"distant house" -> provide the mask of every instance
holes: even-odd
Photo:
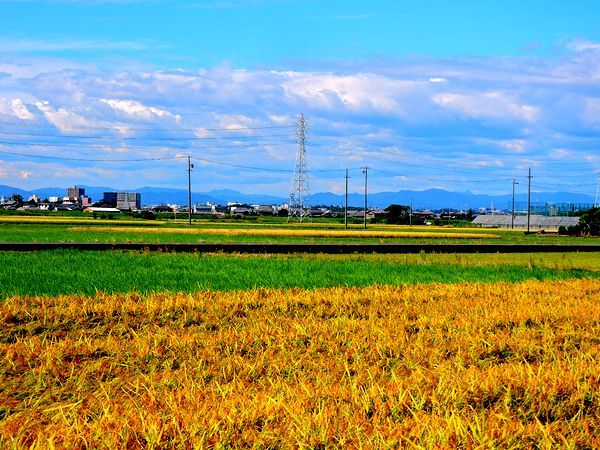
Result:
[[[253,207],[249,205],[238,205],[234,206],[230,206],[230,214],[237,215],[249,215],[254,214],[255,211]]]
[[[274,213],[274,209],[272,206],[266,205],[259,205],[254,208],[254,212],[259,215],[273,215]]]
[[[209,204],[210,205],[196,205],[194,208],[194,213],[199,214],[208,214],[206,215],[214,214],[215,212],[214,206]]]
[[[310,211],[310,216],[313,217],[327,217],[331,216],[331,212],[329,209],[325,208],[311,208]]]
[[[219,205],[215,205],[213,206],[215,214],[223,215],[228,213],[228,208],[227,206]]]
[[[530,230],[557,230],[561,226],[567,227],[579,224],[579,217],[552,216],[530,215]],[[486,215],[480,214],[471,222],[485,228],[512,228],[511,215]],[[514,219],[514,227],[520,229],[527,229],[527,216],[516,216]]]
[[[56,208],[59,211],[73,211],[78,209],[76,204],[71,203],[67,202],[63,202],[63,203],[57,205]]]
[[[9,210],[13,209],[17,209],[19,207],[19,203],[17,201],[11,200],[7,200],[9,201],[5,201],[0,204],[0,207],[4,209],[9,209]]]
[[[19,210],[38,209],[38,204],[36,201],[32,200],[27,200],[29,201],[24,201],[20,207],[18,208]]]
[[[151,210],[157,213],[172,213],[174,212],[174,208],[168,205],[159,205],[151,208]]]

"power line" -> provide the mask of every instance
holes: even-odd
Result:
[[[40,155],[18,152],[11,152],[0,150],[0,154],[5,154],[42,159],[85,162],[141,162],[158,161],[182,159],[188,158],[188,155],[181,155],[161,157],[145,158],[129,158],[125,159],[113,158],[82,158],[64,157],[44,155]],[[291,173],[293,169],[277,169],[237,164],[224,162],[206,158],[195,157],[190,155],[189,157],[196,161],[217,165],[252,170],[268,172]],[[317,169],[313,171],[319,173],[340,172],[347,169]]]
[[[247,139],[269,138],[276,137],[294,137],[294,134],[257,135],[259,136],[230,136],[208,137],[147,137],[139,136],[133,137],[129,136],[125,137],[113,136],[101,136],[79,135],[61,135],[53,134],[31,133],[19,133],[0,131],[0,135],[36,137],[68,138],[77,139],[88,139],[111,140],[139,140],[162,141],[176,141],[215,140],[238,139],[240,140]]]
[[[52,147],[65,148],[94,148],[118,150],[128,149],[135,150],[150,150],[163,148],[164,147],[152,146],[131,146],[113,147],[101,144],[78,144],[74,143],[60,144],[33,142],[22,143],[16,142],[0,141],[0,145],[21,146]],[[250,148],[268,145],[293,144],[292,142],[286,141],[277,141],[279,142],[259,143],[246,144],[224,145],[200,146],[194,146],[193,148],[198,150],[207,149],[232,148]],[[189,149],[191,147],[188,146],[184,147],[174,147],[181,150]]]
[[[156,158],[141,158],[113,159],[108,159],[82,158],[62,157],[42,155],[36,155],[24,153],[13,152],[9,152],[1,150],[0,151],[1,154],[5,154],[28,157],[35,158],[45,159],[60,160],[69,161],[92,162],[134,162],[151,161],[170,160],[184,158],[187,156],[154,157]]]
[[[168,128],[164,127],[160,127],[161,130],[169,131],[189,131],[193,132],[204,131],[221,131],[225,132],[251,130],[280,129],[294,129],[296,125],[273,125],[271,126],[239,127],[206,127],[186,128],[172,127]],[[130,127],[125,123],[119,123],[109,127],[68,126],[68,128],[72,130],[111,131],[118,127],[127,127],[128,130],[135,131],[153,131],[157,129],[157,126],[149,127]],[[14,122],[0,121],[0,125],[21,127],[44,128],[58,128],[51,124],[36,124],[21,122]]]
[[[193,160],[221,166],[231,167],[244,169],[262,171],[267,172],[290,173],[294,171],[290,169],[277,169],[261,167],[241,165],[208,159],[204,158],[192,157]]]

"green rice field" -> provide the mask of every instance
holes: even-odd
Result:
[[[396,285],[423,283],[483,282],[589,278],[600,278],[600,253],[540,254],[500,255],[496,254],[454,255],[424,254],[410,255],[256,255],[186,254],[121,251],[101,252],[68,250],[33,252],[0,252],[0,276],[1,296],[5,298],[15,295],[30,295],[93,294],[97,292],[192,292],[206,290],[230,291],[257,288],[310,288],[342,286]]]

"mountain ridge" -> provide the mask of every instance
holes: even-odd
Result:
[[[492,208],[509,210],[512,200],[511,194],[499,195],[477,194],[469,192],[457,192],[438,189],[429,189],[424,191],[406,190],[370,193],[367,198],[368,206],[383,208],[391,204],[413,205],[414,209],[438,209],[442,208],[465,209]],[[255,204],[284,204],[289,202],[289,198],[265,194],[247,194],[229,189],[219,189],[206,192],[192,192],[192,202],[199,204],[209,202],[221,204],[232,202]],[[145,186],[127,192],[140,192],[143,205],[173,204],[188,204],[188,192],[184,189]],[[594,203],[594,198],[590,195],[558,191],[549,193],[532,192],[531,199],[532,203]],[[18,194],[26,198],[34,194],[41,198],[66,195],[66,188],[47,187],[31,190],[27,190],[0,184],[0,195],[6,198],[14,194]],[[345,195],[328,192],[321,192],[310,195],[309,205],[343,206],[345,202]],[[100,200],[105,192],[125,191],[109,187],[87,186],[81,185],[94,202]],[[364,193],[350,193],[348,197],[349,205],[355,207],[364,207]],[[514,196],[518,209],[527,199],[527,193],[519,193]]]

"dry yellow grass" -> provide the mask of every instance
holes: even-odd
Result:
[[[97,219],[93,219],[93,217],[57,216],[22,216],[16,215],[14,216],[0,216],[0,224],[5,223],[9,224],[13,223],[24,224],[37,224],[41,225],[48,224],[68,224],[77,223],[95,225],[111,225],[115,223],[115,220]],[[140,225],[140,220],[123,220],[119,219],[119,224],[129,224]]]
[[[238,236],[262,236],[285,237],[310,237],[333,238],[399,238],[456,239],[499,239],[500,235],[491,233],[453,232],[411,231],[367,230],[354,230],[350,231],[344,230],[300,229],[256,228],[176,228],[154,227],[104,227],[100,228],[78,227],[70,227],[69,231],[80,232],[137,233],[143,234],[154,233],[160,234],[209,235]]]
[[[600,444],[599,402],[600,280],[580,280],[564,282],[482,283],[280,291],[256,290],[230,293],[206,292],[195,294],[114,295],[12,298],[0,304],[0,447],[126,448],[141,447],[223,448],[228,447],[269,448],[447,448],[597,448]]]

